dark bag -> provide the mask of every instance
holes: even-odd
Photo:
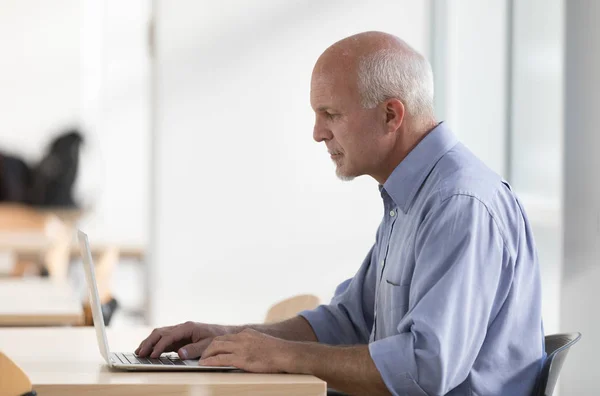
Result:
[[[28,203],[37,206],[60,207],[77,207],[73,197],[73,187],[76,179],[79,161],[80,146],[83,142],[83,138],[81,134],[78,130],[69,130],[64,133],[52,141],[46,154],[39,163],[32,171],[31,179],[28,197]]]

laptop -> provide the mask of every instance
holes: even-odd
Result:
[[[80,230],[78,230],[78,238],[88,287],[90,296],[90,303],[97,340],[100,352],[109,367],[120,370],[135,371],[224,371],[239,370],[233,367],[199,366],[198,359],[192,359],[186,360],[180,359],[176,353],[163,354],[161,357],[156,359],[139,357],[132,353],[111,352],[108,343],[102,312],[92,256],[89,244],[88,236]]]

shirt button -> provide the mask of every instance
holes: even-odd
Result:
[[[393,217],[397,214],[396,213],[393,209],[392,211],[389,212],[391,213],[389,213],[391,217]]]
[[[381,260],[380,263],[381,266],[383,267],[385,263],[385,261],[383,260]]]

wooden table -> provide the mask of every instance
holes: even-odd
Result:
[[[80,299],[67,283],[55,282],[47,278],[11,278],[7,279],[0,279],[0,326],[39,326],[62,325],[74,325],[83,323],[83,309]]]
[[[38,233],[11,233],[0,230],[0,251],[7,251],[14,252],[17,256],[38,257],[42,255],[52,247],[53,239],[48,236]],[[96,244],[92,243],[91,250],[93,255],[99,255],[108,248],[113,246],[118,248],[120,257],[131,259],[141,263],[145,256],[145,247],[138,245],[124,245],[116,243],[110,244]],[[69,254],[73,258],[79,258],[81,254],[79,245],[73,241]]]
[[[261,395],[317,396],[326,394],[326,383],[313,376],[274,374],[255,374],[235,372],[210,373],[194,372],[127,372],[113,371],[107,367],[99,352],[94,329],[85,327],[65,328],[8,328],[0,329],[0,350],[12,359],[26,372],[38,394],[46,396],[57,395],[134,395],[139,396],[166,395],[208,396]],[[126,352],[135,350],[141,340],[149,334],[150,330],[145,328],[125,329],[113,329],[107,330],[111,351]]]
[[[53,240],[48,236],[38,232],[12,232],[0,231],[0,251],[9,251],[19,255],[31,257],[39,257],[51,248]]]

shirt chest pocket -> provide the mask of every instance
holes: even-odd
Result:
[[[384,279],[381,286],[382,287],[382,291],[380,300],[384,311],[392,314],[392,316],[403,315],[408,310],[410,286],[408,285],[400,285],[392,283],[388,280]]]
[[[383,280],[388,284],[392,286],[407,286],[411,284],[415,265],[414,260],[403,254],[400,254],[389,257],[388,262],[383,271]]]
[[[381,301],[385,306],[387,310],[396,314],[402,312],[402,316],[408,310],[410,289],[414,265],[407,257],[403,257],[399,255],[394,258],[390,257],[390,260],[383,272],[380,286],[382,290]]]
[[[381,304],[382,314],[386,315],[396,323],[405,315],[408,310],[409,305],[410,287],[414,270],[414,253],[411,235],[402,235],[393,238],[396,242],[388,245],[385,252],[385,261],[382,261],[382,271],[379,284],[380,292],[378,303]]]
[[[413,238],[411,234],[406,235],[396,235],[394,239],[397,242],[388,244],[385,254],[385,264],[383,268],[382,280],[392,286],[403,286],[410,285],[412,280],[415,264],[415,258]]]

